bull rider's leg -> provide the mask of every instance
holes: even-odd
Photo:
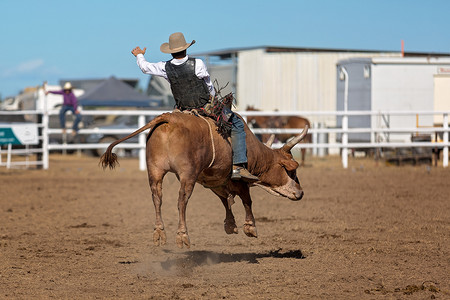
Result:
[[[179,220],[176,241],[178,247],[182,249],[185,244],[187,248],[190,248],[190,242],[186,222],[186,209],[188,201],[192,193],[196,181],[191,178],[187,179],[180,176],[180,187],[178,200]]]
[[[231,117],[232,126],[231,133],[231,143],[233,155],[232,159],[233,163],[233,166],[231,178],[233,180],[242,180],[250,183],[255,182],[259,180],[256,176],[252,175],[247,169],[247,150],[246,139],[245,126],[243,121],[238,116],[233,113]]]

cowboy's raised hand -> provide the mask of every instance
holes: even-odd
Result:
[[[144,47],[143,51],[139,46],[137,47],[136,47],[131,51],[134,56],[137,56],[138,54],[142,54],[144,55],[146,51],[146,47]]]

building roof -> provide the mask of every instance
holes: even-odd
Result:
[[[338,65],[348,64],[355,63],[361,63],[384,64],[391,64],[389,65],[397,64],[401,64],[406,65],[404,64],[415,65],[450,65],[450,56],[438,57],[428,57],[420,56],[416,57],[408,56],[403,57],[368,57],[366,58],[362,57],[343,59],[338,61]]]
[[[330,52],[337,53],[335,52],[354,53],[396,53],[401,54],[401,51],[379,50],[338,49],[334,48],[321,48],[299,47],[266,46],[256,46],[258,47],[234,48],[226,49],[214,51],[202,52],[191,54],[194,56],[216,56],[222,59],[230,59],[234,55],[240,52],[261,49],[268,53],[281,53],[304,52]],[[450,57],[450,53],[426,52],[404,52],[404,57]]]

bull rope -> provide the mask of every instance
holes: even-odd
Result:
[[[212,128],[210,122],[207,121],[203,116],[199,115],[197,115],[201,118],[208,124],[209,130],[211,141],[212,148],[213,152],[213,156],[211,161],[208,167],[209,168],[211,167],[214,162],[215,158],[215,147],[213,137]]]

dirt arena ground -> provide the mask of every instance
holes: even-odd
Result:
[[[450,299],[450,168],[419,166],[377,166],[372,159],[351,158],[349,169],[342,169],[338,157],[308,159],[307,166],[297,170],[306,196],[299,203],[270,195],[256,187],[251,189],[259,238],[249,238],[241,231],[236,235],[227,235],[223,228],[225,212],[220,201],[209,191],[197,184],[188,206],[188,226],[192,245],[190,249],[178,249],[175,244],[177,217],[176,202],[178,183],[173,175],[165,180],[163,211],[168,241],[164,247],[155,247],[152,242],[154,210],[145,172],[139,171],[137,159],[121,159],[119,168],[113,171],[98,168],[98,158],[75,155],[50,155],[50,170],[0,170],[0,299],[318,299]],[[244,209],[238,198],[233,208],[238,226],[244,224]]]

